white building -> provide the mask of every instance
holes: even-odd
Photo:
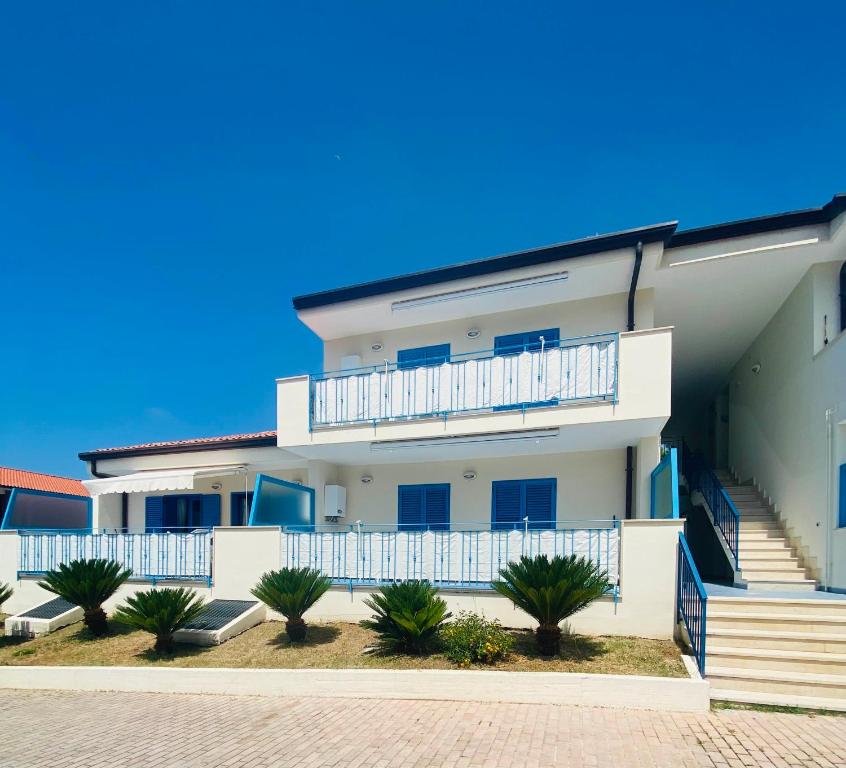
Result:
[[[662,445],[679,449],[682,517],[688,513],[688,537],[701,569],[720,570],[751,599],[767,588],[790,602],[846,589],[846,361],[844,293],[846,194],[821,207],[683,231],[674,221],[297,297],[293,302],[299,318],[323,340],[323,373],[277,379],[277,429],[264,433],[97,450],[79,454],[90,468],[94,529],[135,532],[192,530],[214,526],[283,526],[282,547],[270,548],[267,562],[309,562],[354,585],[419,574],[456,588],[482,588],[502,562],[504,546],[589,553],[610,571],[621,616],[649,605],[626,586],[626,572],[653,570],[671,583],[665,615],[642,618],[644,634],[661,635],[675,623],[675,532],[682,523],[621,523],[679,516],[673,459],[662,460]],[[214,557],[240,551],[221,527]],[[615,631],[610,611],[592,623],[590,611],[585,630]],[[735,592],[712,593],[709,604],[731,605]],[[346,535],[356,536],[355,554],[336,550]],[[642,533],[674,525],[669,550],[661,534]],[[619,631],[638,632],[638,624],[620,620]],[[734,676],[725,687],[741,691],[746,684]],[[720,623],[717,628],[711,647],[719,657]]]

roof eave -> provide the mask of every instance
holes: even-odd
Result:
[[[79,453],[78,458],[83,461],[96,461],[109,459],[156,455],[167,455],[181,453],[189,453],[239,448],[262,447],[277,447],[277,436],[271,436],[218,442],[161,446],[135,447],[97,450]]]

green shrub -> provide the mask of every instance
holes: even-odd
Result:
[[[500,571],[501,580],[492,583],[492,587],[537,621],[536,640],[540,654],[546,656],[553,656],[559,653],[561,636],[560,622],[579,611],[604,594],[608,586],[607,573],[588,559],[575,555],[566,557],[556,556],[550,561],[546,555],[539,555],[533,558],[522,556],[518,562],[511,562]]]
[[[9,585],[0,581],[0,608],[2,608],[3,603],[10,598],[13,592],[13,588]]]
[[[362,621],[361,626],[378,632],[380,648],[385,651],[418,654],[430,651],[437,642],[439,629],[445,620],[451,616],[444,601],[438,595],[438,590],[427,581],[410,580],[381,587],[379,593],[374,593],[363,603],[376,612],[374,618]]]
[[[131,570],[112,560],[100,559],[79,559],[66,564],[60,564],[57,569],[46,572],[39,586],[82,608],[84,612],[84,623],[95,636],[105,635],[108,629],[106,614],[101,605],[131,576]]]
[[[283,568],[276,571],[271,571],[263,574],[256,587],[251,590],[252,594],[272,609],[286,617],[286,632],[291,642],[302,642],[306,635],[306,624],[303,618],[304,613],[322,597],[331,585],[331,580],[317,569],[303,568]]]
[[[170,653],[173,649],[173,634],[197,618],[205,608],[203,600],[193,589],[181,588],[154,588],[148,591],[139,592],[127,598],[125,605],[119,606],[114,615],[115,620],[156,635],[154,650],[159,653]]]
[[[445,625],[440,632],[445,654],[451,661],[462,666],[468,666],[473,663],[492,664],[508,655],[513,645],[513,638],[500,624],[497,620],[489,620],[475,613],[462,611],[455,620]]]

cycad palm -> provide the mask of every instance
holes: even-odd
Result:
[[[11,597],[13,590],[11,586],[5,583],[0,582],[0,608],[2,608],[3,603]]]
[[[203,612],[205,606],[203,601],[194,590],[182,588],[156,588],[127,597],[126,604],[118,607],[113,617],[118,621],[156,635],[155,650],[159,653],[170,653],[173,648],[173,634],[191,622]]]
[[[100,559],[82,559],[59,565],[57,569],[46,572],[39,586],[82,608],[84,612],[84,622],[91,632],[98,636],[106,635],[107,629],[107,618],[102,606],[131,575],[131,570],[112,560]]]
[[[566,557],[556,556],[549,560],[545,554],[531,558],[524,556],[500,570],[501,581],[492,582],[492,587],[498,592],[508,598],[518,607],[538,621],[536,636],[539,652],[545,656],[553,656],[559,652],[561,635],[560,622],[576,613],[604,594],[608,586],[607,573],[588,559],[575,555]]]
[[[438,596],[438,590],[427,581],[411,580],[381,587],[379,593],[374,593],[363,603],[376,612],[374,618],[362,621],[361,625],[380,634],[380,644],[383,649],[391,652],[422,653],[430,649],[437,638],[439,630],[444,621],[451,616],[443,599]]]
[[[331,585],[331,580],[317,569],[305,568],[283,568],[276,571],[271,571],[263,574],[258,583],[251,591],[254,596],[286,618],[286,632],[291,642],[302,642],[306,637],[306,624],[303,618],[304,613],[322,597]]]

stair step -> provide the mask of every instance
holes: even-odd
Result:
[[[793,552],[791,548],[784,537],[769,537],[769,538],[746,540],[742,540],[742,544],[741,551],[758,552]]]
[[[846,711],[846,701],[818,696],[799,696],[792,694],[781,694],[734,690],[725,688],[711,690],[711,700],[730,701],[775,706],[836,711]]]
[[[785,632],[785,633],[798,632],[821,636],[846,635],[846,615],[815,615],[804,612],[775,612],[768,614],[752,612],[713,610],[717,605],[711,606],[710,599],[707,614],[707,630],[754,631]]]
[[[746,670],[737,668],[716,666],[709,669],[706,662],[706,677],[710,680],[712,688],[723,688],[740,691],[752,691],[766,693],[791,694],[799,696],[816,696],[846,700],[846,676],[810,673],[806,672],[784,672],[764,669]]]
[[[811,579],[787,579],[783,578],[775,579],[747,578],[744,574],[744,579],[747,583],[748,590],[756,591],[812,592],[816,591],[818,585],[816,581]]]
[[[846,623],[842,627],[843,633],[836,634],[818,633],[804,631],[787,631],[780,629],[715,628],[709,625],[707,631],[706,649],[709,653],[712,648],[726,647],[759,649],[766,648],[785,650],[810,651],[826,653],[846,654]]]
[[[782,564],[772,567],[764,567],[760,565],[751,565],[747,568],[742,568],[743,579],[748,582],[753,581],[767,581],[771,580],[784,581],[784,580],[793,581],[797,580],[804,581],[808,581],[805,570],[792,563],[789,562],[783,565]]]
[[[739,531],[739,540],[741,543],[745,541],[755,541],[778,540],[786,543],[786,538],[780,529],[767,528],[757,529],[744,529],[742,525]]]
[[[815,621],[833,621],[846,617],[846,597],[806,597],[802,596],[790,597],[748,596],[710,596],[708,600],[709,618],[712,612],[744,614],[762,614],[766,616],[781,615],[798,616],[802,618],[811,618]]]
[[[811,651],[738,647],[712,647],[707,649],[706,662],[706,675],[709,664],[726,669],[730,668],[743,670],[743,673],[756,670],[768,670],[772,672],[803,673],[819,674],[843,677],[846,684],[846,654],[830,653]]]
[[[790,556],[789,552],[785,552],[784,556],[775,556],[764,553],[765,557],[761,557],[761,553],[749,553],[741,550],[740,567],[745,578],[748,571],[755,571],[762,570],[769,571],[775,569],[788,568],[801,571],[804,573],[799,564],[798,558]]]
[[[740,525],[740,532],[758,531],[763,530],[781,531],[779,522],[773,519],[760,521],[746,521],[741,518]]]

